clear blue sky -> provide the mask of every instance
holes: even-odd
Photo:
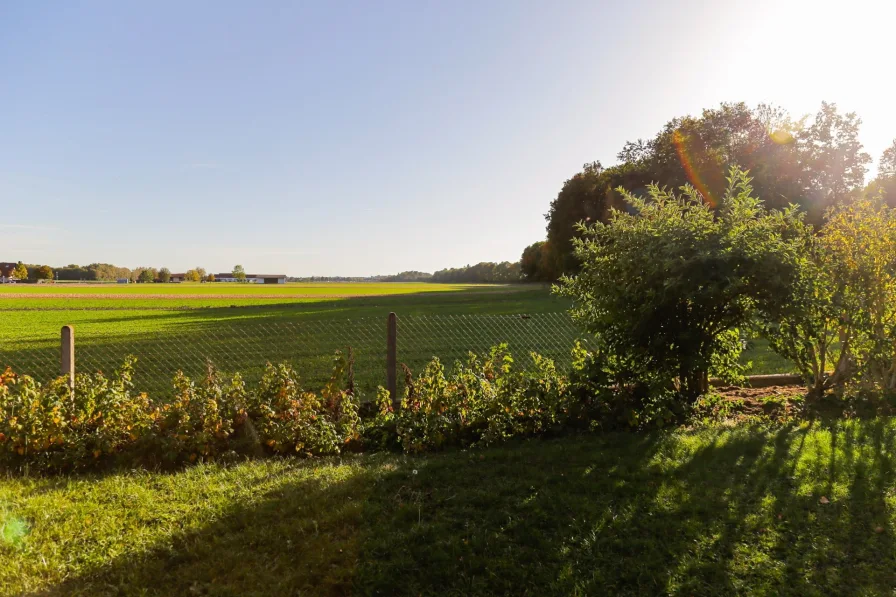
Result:
[[[183,269],[198,265],[223,271],[240,262],[247,270],[296,275],[363,275],[411,269],[429,270],[487,260],[516,260],[525,245],[544,237],[544,213],[565,179],[596,158],[608,166],[625,140],[653,135],[666,120],[726,101],[774,102],[798,115],[815,111],[824,99],[863,116],[863,142],[875,160],[896,135],[891,42],[896,9],[870,0],[848,2],[636,1],[614,3],[493,1],[399,2],[9,2],[0,5],[0,259],[61,265],[96,261]]]

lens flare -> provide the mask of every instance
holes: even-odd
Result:
[[[710,191],[708,186],[701,176],[697,168],[696,168],[689,149],[688,137],[679,130],[673,132],[672,140],[681,163],[684,169],[689,182],[703,196],[704,200],[713,207],[717,207],[717,201]]]
[[[787,145],[793,143],[795,140],[792,134],[785,130],[777,130],[770,133],[769,134],[771,141],[779,145]]]

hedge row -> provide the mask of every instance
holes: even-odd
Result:
[[[574,365],[568,373],[559,371],[552,360],[533,354],[534,367],[517,371],[506,345],[498,345],[482,356],[473,353],[447,370],[436,357],[415,377],[406,369],[405,393],[397,406],[382,387],[362,411],[362,400],[353,387],[351,359],[336,353],[332,377],[320,392],[304,388],[296,371],[286,364],[268,365],[259,384],[250,388],[239,375],[224,377],[210,365],[203,379],[193,380],[179,372],[173,379],[174,397],[161,401],[135,389],[132,381],[136,359],[131,357],[110,377],[101,373],[77,376],[73,391],[62,378],[44,385],[8,370],[0,376],[0,466],[12,469],[31,467],[56,471],[89,468],[112,464],[163,466],[195,461],[262,454],[329,455],[349,450],[399,449],[413,453],[446,447],[492,444],[513,437],[529,437],[555,433],[564,429],[638,425],[639,418],[650,412],[651,420],[666,420],[675,415],[656,400],[635,393],[607,392],[594,356],[578,345],[573,349]]]

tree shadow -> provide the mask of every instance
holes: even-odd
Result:
[[[415,527],[413,510],[403,514],[381,503],[380,516],[392,510],[391,520],[367,536],[357,579],[366,593],[387,593],[393,580],[402,578],[402,594],[433,594],[452,590],[458,594],[519,594],[523,588],[532,594],[793,594],[888,593],[896,584],[896,548],[886,496],[893,486],[893,428],[880,421],[861,426],[843,425],[830,430],[831,445],[821,450],[817,433],[787,426],[773,431],[750,429],[717,433],[691,452],[678,442],[659,441],[625,450],[610,443],[599,454],[592,450],[555,455],[549,467],[541,456],[530,453],[519,467],[452,483],[450,487],[422,486],[414,490],[441,510],[432,514],[433,522]],[[459,504],[443,495],[471,491],[489,495],[488,511]]]
[[[287,362],[294,365],[312,389],[322,387],[329,378],[334,351],[354,349],[357,387],[370,396],[386,381],[386,315],[392,311],[399,312],[399,358],[416,369],[436,355],[449,363],[472,350],[482,351],[499,342],[517,342],[519,355],[525,359],[531,349],[558,358],[567,358],[577,331],[571,330],[560,338],[555,326],[539,323],[537,314],[562,312],[569,304],[532,287],[505,289],[500,287],[474,291],[429,291],[400,295],[365,296],[304,302],[273,301],[267,304],[132,312],[116,310],[90,317],[83,325],[76,325],[76,366],[79,371],[112,373],[129,354],[139,358],[135,376],[136,389],[154,394],[171,394],[171,378],[179,369],[191,376],[202,375],[208,359],[225,373],[241,372],[252,383],[259,379],[267,362]],[[11,364],[15,370],[46,381],[59,374],[59,337],[35,338],[0,348],[0,365]],[[488,326],[470,321],[438,321],[431,315],[457,317],[498,313]],[[534,314],[536,318],[518,319],[520,314]],[[500,294],[500,301],[488,300]]]
[[[894,485],[894,425],[884,421],[839,423],[833,426],[719,429],[691,432],[635,434],[620,433],[510,443],[496,449],[461,451],[418,457],[378,455],[335,484],[312,479],[285,484],[196,531],[182,533],[146,553],[123,556],[39,594],[43,595],[114,594],[226,594],[491,595],[495,594],[570,595],[882,594],[896,586],[896,556],[892,510],[887,500]]]
[[[206,526],[169,537],[148,551],[123,555],[107,563],[92,567],[58,585],[34,592],[32,596],[107,595],[345,595],[351,592],[364,499],[373,485],[377,467],[371,464],[367,469],[353,469],[351,474],[336,478],[308,475],[300,481],[286,481],[247,503],[230,509]],[[279,474],[287,476],[296,469],[326,466],[330,463],[297,461]]]

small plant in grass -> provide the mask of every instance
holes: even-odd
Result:
[[[164,458],[169,461],[205,459],[219,454],[227,449],[229,440],[238,425],[242,424],[246,417],[247,396],[244,382],[238,373],[229,379],[223,379],[212,364],[208,362],[206,375],[198,382],[194,382],[181,372],[177,373],[173,381],[175,392],[173,400],[161,406],[158,439],[161,443]]]
[[[49,392],[33,379],[27,376],[18,377],[8,368],[0,378],[0,404],[3,410],[0,422],[0,443],[3,449],[4,461],[20,462],[31,459],[39,455],[45,457],[49,453],[55,451],[58,445],[65,442],[66,420],[70,415],[71,405],[66,403],[65,399],[56,392]]]
[[[437,357],[429,362],[417,377],[407,384],[396,423],[396,430],[405,451],[416,452],[437,449],[450,445],[471,443],[470,432],[475,425],[481,424],[480,412],[483,391],[488,392],[490,383],[484,376],[480,376],[459,364],[455,367],[450,380],[446,376],[444,366]]]
[[[63,380],[57,380],[51,386],[52,392],[64,399],[71,394],[74,410],[67,424],[69,428],[64,452],[66,464],[76,466],[91,459],[98,460],[105,456],[117,456],[143,441],[154,432],[158,416],[158,410],[146,393],[136,392],[133,383],[133,373],[138,360],[130,355],[110,379],[101,373],[76,376],[75,391],[71,392]]]
[[[433,358],[415,379],[406,367],[405,393],[398,411],[394,412],[385,390],[379,394],[379,409],[373,422],[365,428],[365,434],[382,446],[400,445],[407,453],[437,450],[445,447],[495,443],[510,438],[542,435],[572,424],[582,424],[590,413],[588,392],[570,383],[569,377],[558,371],[553,361],[532,353],[533,366],[524,372],[513,369],[514,361],[505,343],[491,348],[483,357],[471,352],[465,361],[457,361],[448,372],[438,358]]]
[[[339,454],[347,444],[358,439],[360,425],[359,402],[352,388],[344,389],[346,373],[350,368],[345,358],[337,353],[332,376],[320,395],[303,388],[297,373],[289,364],[268,365],[256,391],[250,393],[249,414],[265,447],[275,453],[311,455]]]
[[[571,403],[575,398],[571,392],[568,378],[559,372],[551,359],[532,353],[532,367],[518,374],[512,374],[509,367],[513,362],[505,357],[501,365],[502,376],[496,378],[495,400],[485,403],[484,417],[488,424],[487,430],[483,433],[482,442],[488,444],[510,437],[524,437],[544,434],[563,426],[569,421],[571,411],[575,411]],[[490,357],[499,356],[493,353]]]
[[[158,411],[146,394],[134,392],[132,379],[136,358],[128,357],[120,369],[109,378],[101,373],[76,376],[74,392],[70,389],[65,379],[61,378],[44,386],[27,376],[18,377],[8,371],[0,377],[0,451],[7,463],[15,466],[26,463],[48,468],[69,469],[89,466],[115,458],[145,439],[154,431]]]

